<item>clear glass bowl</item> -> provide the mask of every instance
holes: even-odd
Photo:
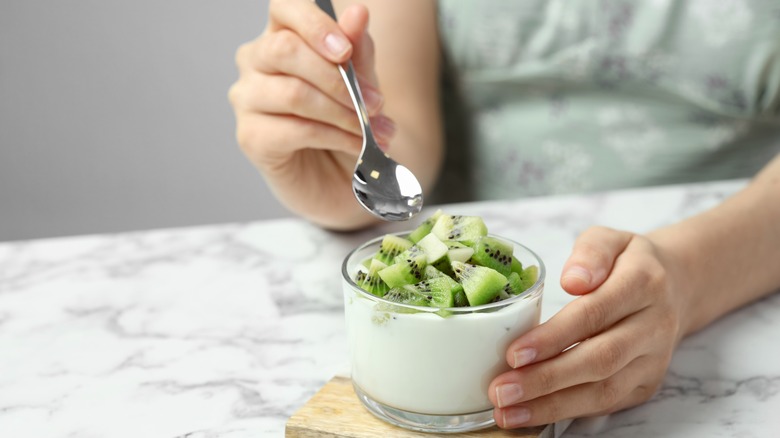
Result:
[[[545,274],[544,263],[532,250],[512,240],[496,236],[514,245],[514,254],[524,266],[535,265],[539,268],[538,281],[523,294],[498,302],[479,306],[442,309],[399,304],[382,299],[362,290],[353,280],[361,263],[377,251],[382,240],[381,236],[358,247],[347,256],[342,266],[345,315],[351,358],[351,375],[356,394],[369,411],[381,419],[401,427],[424,432],[453,433],[482,429],[494,425],[493,407],[487,396],[487,387],[494,377],[510,369],[505,359],[506,349],[513,340],[539,323]]]

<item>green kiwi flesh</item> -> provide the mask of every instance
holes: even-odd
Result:
[[[385,299],[399,303],[421,306],[443,308],[454,307],[454,291],[461,286],[448,276],[444,276],[421,281],[416,284],[411,284],[391,289],[385,296]]]
[[[481,218],[477,216],[468,216],[441,214],[436,221],[431,231],[435,235],[442,241],[451,240],[465,243],[466,245],[471,246],[480,238],[487,235],[487,228]]]
[[[419,247],[427,257],[427,263],[434,263],[442,259],[447,256],[449,249],[447,245],[432,234],[428,234],[417,242],[415,246]]]
[[[435,213],[426,219],[414,230],[409,234],[408,239],[412,242],[416,244],[423,238],[430,233],[432,228],[439,216],[441,216],[442,212],[441,210],[437,210]]]
[[[445,241],[444,243],[448,248],[447,253],[444,258],[438,260],[432,263],[436,268],[454,278],[454,272],[452,271],[451,264],[453,261],[466,262],[471,259],[474,252],[474,249],[459,242],[455,241]]]
[[[425,254],[398,261],[387,267],[378,271],[379,277],[391,288],[397,287],[410,284],[414,284],[422,280],[425,267],[427,266]]]
[[[390,288],[378,275],[378,271],[387,267],[386,264],[376,259],[371,259],[367,272],[363,271],[358,272],[355,279],[356,284],[363,289],[372,294],[379,297],[383,297]]]
[[[393,264],[396,257],[403,252],[408,250],[414,245],[411,241],[393,234],[388,234],[383,238],[378,251],[375,255],[374,258],[382,262],[387,265]]]
[[[524,268],[521,262],[513,255],[512,258],[511,267],[511,271],[517,273],[517,274],[521,274]]]
[[[534,285],[538,279],[538,266],[532,265],[525,268],[519,276],[523,286],[524,291],[528,289]]]
[[[471,258],[471,263],[491,268],[501,273],[502,275],[507,276],[512,272],[511,268],[513,257],[513,244],[494,237],[486,236],[481,238],[475,243],[474,252]]]
[[[471,306],[477,306],[492,302],[504,289],[508,282],[506,277],[492,268],[464,263],[458,262],[453,262],[452,267],[457,278],[463,287],[465,293]]]
[[[514,295],[518,295],[527,289],[524,285],[522,280],[519,274],[515,272],[511,272],[507,277],[508,282],[504,290],[509,294]]]

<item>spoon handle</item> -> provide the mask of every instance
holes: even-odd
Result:
[[[371,129],[368,111],[366,110],[361,91],[354,70],[351,60],[346,61],[346,68],[340,64],[338,68],[346,84],[357,113],[360,118],[361,124],[361,128],[364,138],[364,149],[366,144],[375,144],[375,140]],[[315,0],[315,4],[332,18],[337,21],[336,14],[332,4],[331,0]]]

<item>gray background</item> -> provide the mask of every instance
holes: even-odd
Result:
[[[235,141],[233,114],[226,97],[229,86],[237,77],[234,61],[235,48],[260,34],[266,22],[267,0],[145,0],[123,1],[81,0],[1,0],[0,5],[0,241],[275,218],[289,215],[269,193],[261,177],[242,155]]]

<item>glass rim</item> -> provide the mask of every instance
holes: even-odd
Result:
[[[378,244],[388,234],[405,237],[412,231],[399,232],[387,233],[364,242],[349,252],[342,263],[342,279],[355,291],[363,297],[373,301],[411,310],[416,312],[435,313],[443,311],[465,314],[505,307],[514,303],[537,297],[543,289],[546,272],[545,266],[538,254],[526,246],[504,236],[488,233],[488,236],[501,239],[512,243],[515,249],[519,247],[526,251],[536,260],[539,271],[537,281],[523,293],[507,299],[477,306],[453,307],[435,307],[411,305],[388,300],[369,293],[357,285],[349,273],[350,262],[356,254],[370,246]]]

